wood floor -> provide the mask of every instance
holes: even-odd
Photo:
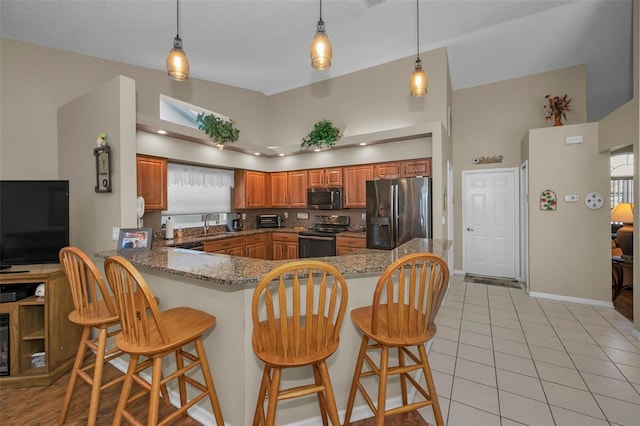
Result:
[[[616,310],[617,311],[633,322],[633,290],[623,290],[616,298],[613,302]]]
[[[21,426],[56,425],[59,411],[63,401],[70,374],[68,373],[50,386],[0,389],[0,426]],[[86,425],[91,388],[87,383],[79,378],[65,425],[75,426]],[[117,384],[108,389],[102,390],[97,425],[111,425],[121,388],[121,384]],[[385,420],[385,425],[392,426],[427,426],[427,422],[416,412],[412,412],[399,415],[391,416]],[[146,421],[148,398],[142,398],[129,406],[135,413]],[[108,364],[105,368],[105,381],[123,374],[114,367]],[[187,417],[178,419],[173,425],[186,426],[200,426],[199,422]],[[160,419],[176,410],[173,406],[167,407],[160,403]],[[375,425],[375,420],[372,418],[350,423],[353,426],[366,426]]]

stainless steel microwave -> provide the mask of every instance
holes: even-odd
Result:
[[[307,188],[307,207],[311,209],[332,210],[343,209],[343,187],[323,187],[321,188]]]

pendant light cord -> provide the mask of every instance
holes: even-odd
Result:
[[[176,21],[177,33],[176,37],[179,37],[179,0],[176,0],[176,11],[177,9],[176,17]]]
[[[320,21],[322,21],[322,0],[320,0],[319,5],[320,11],[319,9],[320,14],[319,12]]]
[[[420,29],[419,28],[419,0],[416,0],[416,14],[417,34],[417,60],[419,60],[419,39],[420,41],[419,33]]]

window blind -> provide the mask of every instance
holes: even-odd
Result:
[[[230,170],[217,169],[173,163],[169,163],[167,167],[168,193],[168,209],[162,215],[195,214],[202,214],[216,212],[229,212],[231,208],[231,189],[234,184],[234,172]]]

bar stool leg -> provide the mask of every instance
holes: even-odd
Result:
[[[130,359],[128,368],[124,382],[122,388],[115,415],[112,424],[113,426],[120,425],[122,421],[123,413],[125,407],[129,398],[130,393],[133,382],[133,374],[135,374],[138,364],[139,359],[139,355],[130,355]]]
[[[331,421],[334,426],[340,426],[340,423],[337,411],[337,408],[330,378],[327,366],[324,360],[318,363],[318,368],[325,390],[327,409],[328,414]]]
[[[215,388],[208,361],[201,336],[194,342],[199,359],[200,359],[202,372],[209,393],[209,397],[217,424],[218,425],[224,426],[224,422],[221,408]]]
[[[327,408],[327,404],[325,394],[321,392],[317,393],[321,417],[323,422],[323,426],[328,426]],[[322,380],[319,369],[318,370],[318,365],[314,364],[313,366],[314,380],[317,387],[323,386]]]
[[[433,379],[428,359],[424,345],[420,344],[418,348],[420,356],[423,366],[423,371],[425,379],[430,396],[432,400],[432,406],[434,413],[434,417],[438,426],[444,425],[442,414]]]
[[[381,346],[380,363],[379,389],[378,394],[378,403],[376,417],[376,426],[384,426],[385,416],[386,397],[388,373],[388,357],[389,348],[385,346]]]
[[[98,344],[94,369],[92,388],[89,409],[88,425],[92,426],[96,424],[100,395],[103,373],[105,350],[106,352],[107,334],[107,328],[103,327],[99,328]]]
[[[277,367],[272,367],[272,376],[270,380],[270,386],[268,390],[269,394],[268,408],[267,410],[266,425],[275,425],[275,418],[277,407],[277,398],[280,386],[281,376],[281,369]]]
[[[255,411],[254,418],[252,426],[256,426],[261,425],[265,423],[264,410],[264,403],[268,386],[270,374],[270,368],[266,363],[263,369],[263,373]]]
[[[74,391],[78,376],[78,371],[81,367],[86,353],[86,341],[89,337],[91,327],[84,327],[77,353],[71,373],[61,411],[58,418],[58,424],[63,425],[65,421]]]
[[[345,426],[347,426],[349,423],[353,408],[355,400],[355,398],[362,369],[365,355],[368,344],[368,338],[365,334],[362,339],[360,348],[356,362],[355,370],[349,395],[346,409],[344,422]]]

